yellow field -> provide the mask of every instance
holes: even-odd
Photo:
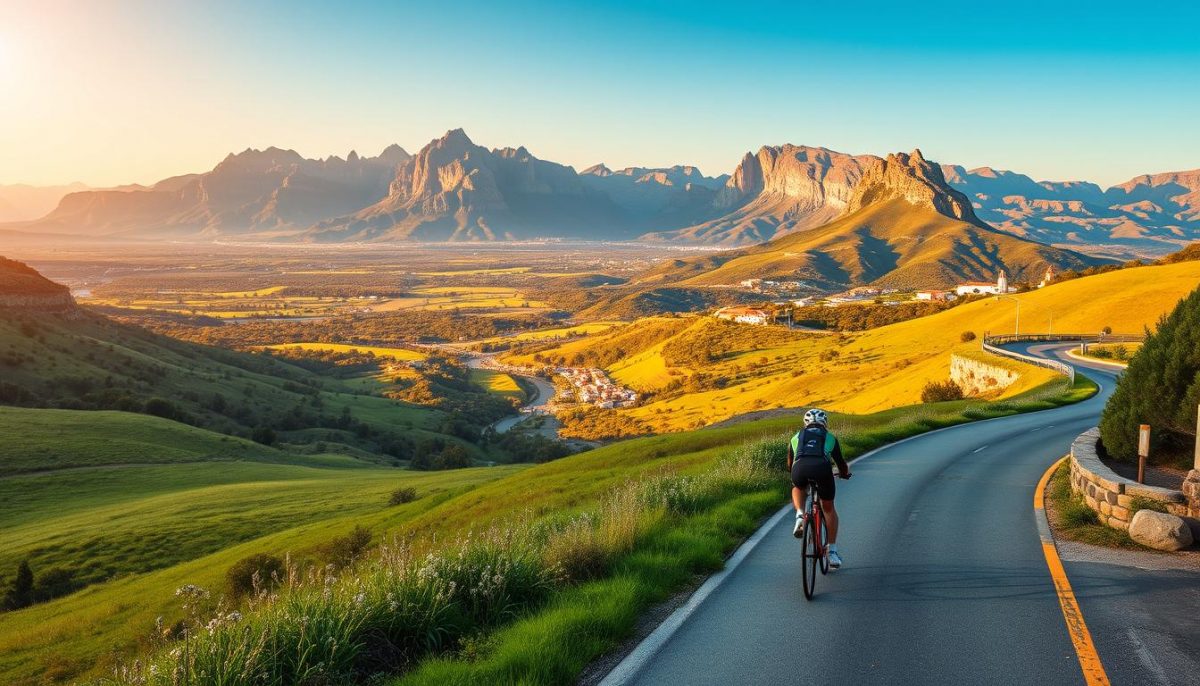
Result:
[[[768,345],[754,346],[752,337],[766,335],[753,326],[727,330],[733,351],[699,368],[671,367],[663,357],[662,349],[672,341],[704,340],[726,326],[710,318],[647,318],[634,325],[569,342],[542,354],[570,357],[576,353],[620,349],[627,354],[607,368],[616,381],[643,392],[661,392],[674,380],[684,380],[699,373],[728,379],[724,388],[691,392],[622,411],[647,423],[659,431],[683,430],[761,409],[820,405],[844,412],[863,413],[920,402],[920,391],[927,381],[948,379],[951,352],[979,350],[979,341],[961,343],[962,331],[1008,333],[1014,330],[1015,304],[1009,300],[988,299],[960,306],[938,314],[864,332],[833,336],[782,332],[786,337]],[[1049,333],[1052,316],[1054,332],[1091,333],[1108,326],[1116,333],[1141,333],[1200,283],[1200,262],[1188,262],[1165,266],[1130,269],[1069,281],[1014,296],[1021,302],[1021,333]],[[1052,377],[1050,371],[1023,366],[1023,378],[1003,393],[1007,397],[1029,389]],[[656,335],[643,336],[640,347],[630,344],[628,331],[654,329]],[[512,356],[515,364],[535,364],[531,356]]]
[[[407,310],[436,311],[463,309],[494,309],[506,310],[511,309],[534,310],[546,309],[548,305],[544,302],[526,299],[517,289],[501,287],[446,286],[421,288],[413,291],[413,296],[393,299],[373,305],[372,310],[379,312]]]
[[[388,358],[400,361],[413,361],[425,359],[427,356],[423,352],[402,348],[380,347],[360,345],[305,342],[263,346],[268,349],[283,350],[311,350],[335,352],[347,352],[356,351],[363,354],[370,353],[378,357]]]
[[[257,290],[205,293],[196,293],[196,295],[205,295],[217,298],[239,298],[262,297],[273,295],[282,291],[287,287],[284,286],[275,286]]]
[[[501,371],[486,369],[470,369],[470,377],[472,381],[483,388],[488,392],[507,397],[511,397],[524,400],[525,394],[512,376]]]
[[[447,277],[473,275],[520,274],[526,273],[531,271],[533,267],[511,267],[509,268],[483,268],[453,271],[419,272],[419,276]]]

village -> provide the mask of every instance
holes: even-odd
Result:
[[[567,393],[571,393],[572,388],[578,401],[585,404],[592,404],[603,409],[634,406],[638,398],[637,393],[613,382],[603,370],[595,368],[560,367],[555,369],[556,373],[568,381],[571,386]]]
[[[953,289],[930,289],[913,291],[873,286],[861,286],[828,296],[805,296],[771,301],[774,307],[737,305],[719,308],[712,314],[716,318],[736,323],[762,326],[779,323],[780,311],[790,315],[790,308],[817,306],[832,307],[867,304],[898,305],[907,302],[952,302],[962,298],[978,296],[998,296],[1018,292],[1018,288],[1010,285],[1006,272],[1001,269],[995,282],[967,281],[955,285]],[[766,295],[777,296],[796,291],[804,286],[804,282],[787,282],[748,278],[737,285],[741,288]],[[1054,279],[1053,269],[1048,266],[1036,288],[1043,288]]]

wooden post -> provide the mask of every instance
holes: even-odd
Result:
[[[1147,458],[1149,453],[1150,437],[1150,425],[1142,424],[1139,428],[1138,457],[1138,467],[1137,480],[1139,484],[1144,484],[1144,475]]]
[[[1193,470],[1199,472],[1200,472],[1200,406],[1198,406],[1197,431],[1197,440],[1195,448]]]

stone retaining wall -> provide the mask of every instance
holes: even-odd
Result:
[[[951,355],[950,379],[963,389],[965,395],[972,396],[979,396],[1000,391],[1016,382],[1019,378],[1020,374],[1015,370],[991,364],[960,355]]]
[[[1100,437],[1099,428],[1094,428],[1078,436],[1072,445],[1070,457],[1070,478],[1072,490],[1082,494],[1087,505],[1099,514],[1101,521],[1112,527],[1127,530],[1133,515],[1132,507],[1137,497],[1161,504],[1166,511],[1181,517],[1200,517],[1200,500],[1190,501],[1183,491],[1144,485],[1120,476],[1102,463],[1097,452],[1097,444]]]

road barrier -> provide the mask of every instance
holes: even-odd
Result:
[[[985,336],[982,342],[982,348],[990,353],[1050,369],[1066,376],[1073,385],[1075,378],[1075,370],[1073,366],[1060,361],[1027,355],[1000,347],[1005,344],[1018,343],[1059,342],[1086,343],[1131,343],[1144,341],[1145,336],[1136,334],[1081,334],[1064,333],[1060,334],[1018,334]]]

